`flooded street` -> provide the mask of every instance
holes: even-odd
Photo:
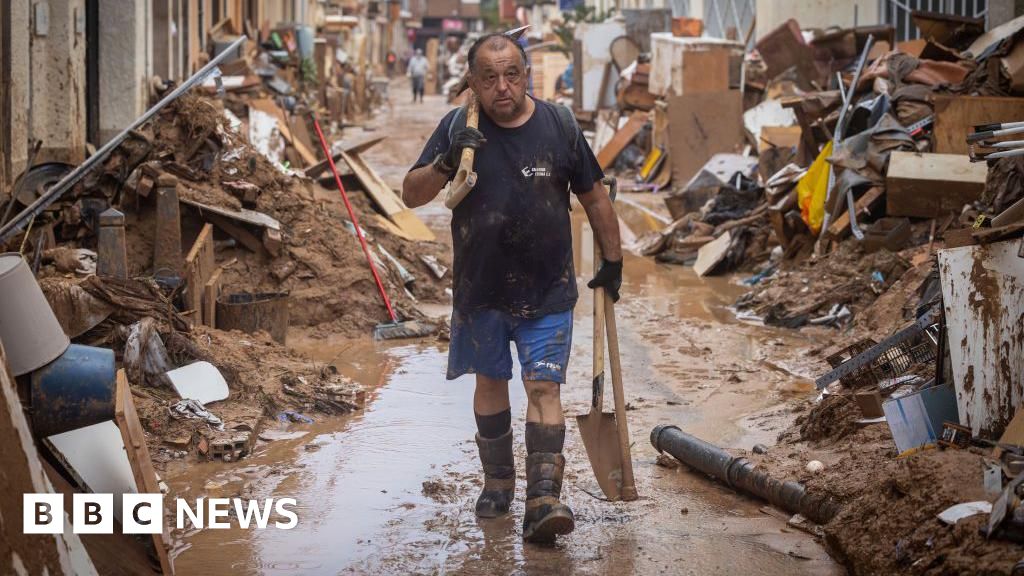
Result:
[[[289,335],[289,345],[319,364],[331,364],[366,388],[366,410],[355,414],[265,430],[254,454],[236,463],[208,462],[168,471],[170,489],[186,499],[204,496],[295,497],[299,524],[294,530],[208,530],[176,535],[175,564],[180,574],[448,574],[844,574],[811,536],[762,511],[763,504],[743,497],[697,474],[659,466],[647,436],[655,425],[670,424],[724,447],[750,448],[755,443],[771,444],[787,422],[787,402],[814,389],[798,359],[800,351],[813,345],[796,334],[735,322],[728,307],[744,289],[728,277],[698,279],[689,268],[660,265],[649,259],[626,256],[623,299],[617,307],[624,379],[639,501],[613,504],[602,500],[572,416],[588,411],[591,391],[591,297],[584,285],[591,273],[591,239],[581,210],[574,211],[575,260],[581,296],[575,311],[573,354],[562,398],[567,420],[564,500],[576,512],[577,530],[551,548],[523,544],[520,531],[525,487],[523,428],[526,402],[518,368],[510,385],[518,476],[512,514],[497,520],[477,520],[472,507],[481,484],[472,411],[473,377],[445,382],[447,342],[393,343],[313,338],[299,331]],[[400,131],[366,157],[395,188],[447,106],[436,95],[423,104],[409,105],[404,82],[395,82],[391,91],[392,108],[373,119],[379,130]],[[418,211],[439,233],[447,234],[447,211],[438,201]]]

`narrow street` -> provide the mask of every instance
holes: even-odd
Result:
[[[445,382],[446,342],[376,344],[368,340],[322,339],[293,329],[288,344],[320,364],[329,363],[367,388],[366,411],[265,432],[253,456],[234,464],[210,462],[168,471],[170,488],[184,498],[229,496],[297,498],[299,525],[291,531],[219,530],[176,535],[175,564],[182,574],[326,574],[331,573],[458,574],[838,574],[844,572],[811,535],[787,526],[783,515],[763,512],[763,506],[695,474],[658,465],[648,437],[653,425],[671,424],[724,447],[749,448],[757,443],[771,444],[788,422],[790,400],[806,397],[813,387],[798,357],[812,344],[794,332],[737,323],[727,308],[744,289],[728,277],[698,279],[689,268],[667,266],[627,255],[623,296],[617,311],[639,500],[628,504],[602,501],[572,416],[589,408],[591,372],[591,298],[584,285],[591,272],[589,229],[579,209],[574,212],[575,258],[581,297],[576,309],[570,379],[562,391],[567,419],[565,501],[576,511],[577,530],[552,549],[523,544],[520,533],[525,479],[522,437],[525,402],[521,381],[511,382],[518,469],[517,499],[508,518],[478,521],[472,510],[480,482],[471,409],[472,377]],[[365,156],[394,188],[447,108],[441,96],[427,96],[425,104],[410,104],[406,79],[392,81],[389,107],[374,117],[372,128],[390,138]],[[438,200],[417,212],[440,234],[447,235],[447,210]]]

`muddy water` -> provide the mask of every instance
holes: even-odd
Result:
[[[844,573],[812,538],[762,510],[762,505],[688,471],[659,467],[647,436],[654,425],[671,424],[725,447],[750,448],[755,442],[770,444],[787,421],[786,401],[806,395],[813,387],[799,362],[782,362],[812,344],[780,331],[734,323],[727,307],[743,290],[733,279],[699,279],[688,269],[659,265],[648,259],[627,257],[624,298],[617,308],[639,501],[612,504],[601,499],[573,419],[567,417],[566,468],[563,498],[576,511],[577,531],[551,548],[524,545],[520,537],[524,487],[522,431],[526,403],[518,373],[511,386],[518,468],[517,499],[508,518],[484,521],[474,518],[473,503],[480,486],[472,413],[472,379],[445,382],[446,346],[442,343],[372,343],[367,341],[313,340],[300,333],[289,335],[289,344],[321,363],[331,363],[367,387],[367,408],[358,414],[284,426],[263,435],[268,438],[297,437],[261,442],[254,455],[235,464],[207,463],[168,474],[172,489],[188,499],[200,496],[290,497],[298,499],[299,526],[292,530],[230,530],[175,534],[178,574],[441,574],[823,574]],[[410,129],[394,150],[376,150],[370,159],[395,186],[445,107],[429,97],[425,106],[396,101],[389,118]],[[591,358],[590,291],[582,288],[575,318],[573,354],[562,399],[567,416],[584,413],[589,408]],[[593,247],[579,210],[574,216],[575,258],[581,287],[590,274]],[[436,202],[417,211],[439,233],[446,228],[449,212]]]
[[[205,531],[181,536],[177,564],[181,574],[218,573],[279,574],[371,573],[561,574],[748,573],[777,574],[841,572],[809,536],[760,511],[761,505],[691,473],[658,467],[647,437],[654,424],[671,423],[722,445],[748,448],[755,442],[771,443],[778,428],[760,428],[756,414],[767,412],[794,394],[806,394],[807,382],[761,364],[775,343],[802,344],[761,328],[731,324],[726,307],[740,289],[724,280],[702,281],[686,271],[631,257],[619,316],[638,486],[642,499],[634,504],[602,502],[574,424],[570,418],[566,450],[568,460],[564,497],[577,513],[578,531],[552,549],[522,544],[519,522],[524,488],[522,426],[525,400],[519,379],[511,384],[520,471],[518,498],[508,518],[478,522],[471,508],[479,485],[471,414],[472,382],[467,378],[445,383],[446,348],[440,344],[378,345],[368,342],[310,340],[297,335],[293,345],[321,362],[330,362],[369,388],[367,410],[353,416],[282,428],[305,433],[303,437],[262,443],[254,456],[233,465],[207,463],[171,479],[172,487],[188,496],[295,497],[298,501],[299,527],[290,531]],[[584,292],[577,310],[574,351],[565,397],[566,414],[585,413],[589,396],[590,360],[589,290]],[[589,246],[581,241],[577,247],[578,268],[589,269]]]

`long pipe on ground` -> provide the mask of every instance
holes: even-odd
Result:
[[[659,425],[651,431],[651,444],[660,452],[667,452],[684,464],[719,480],[735,490],[759,497],[793,514],[798,513],[819,524],[825,524],[835,516],[840,506],[831,498],[814,496],[808,493],[805,486],[796,481],[781,481],[756,468],[754,464],[745,458],[732,456],[720,448],[684,432],[672,425]]]

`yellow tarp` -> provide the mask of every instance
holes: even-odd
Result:
[[[803,177],[797,183],[798,201],[802,218],[815,235],[819,232],[824,218],[824,208],[828,185],[829,165],[826,160],[832,153],[832,142],[830,141],[822,150]]]

